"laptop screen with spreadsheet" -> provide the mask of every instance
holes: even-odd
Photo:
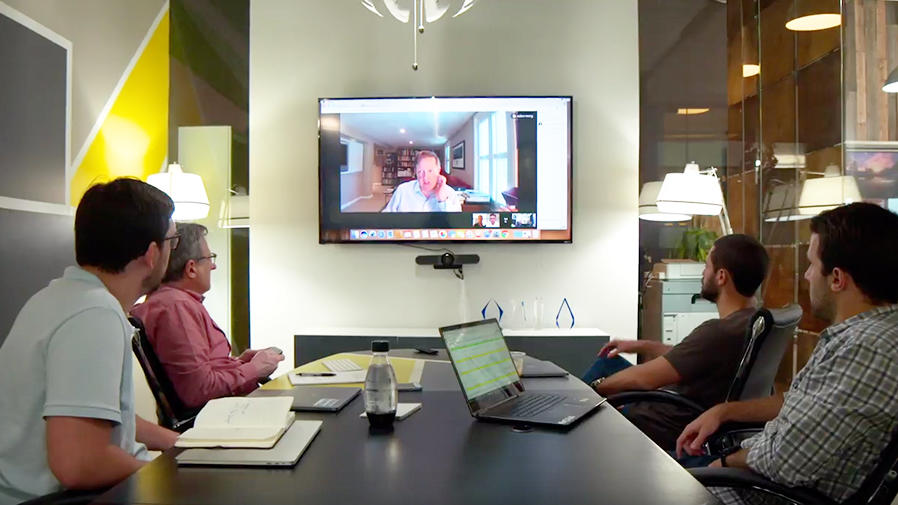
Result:
[[[472,408],[485,408],[520,393],[523,389],[504,338],[496,319],[486,320],[440,328],[440,333],[444,340],[453,366],[464,394]]]

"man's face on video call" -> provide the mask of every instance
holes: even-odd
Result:
[[[416,167],[416,174],[417,180],[423,191],[433,191],[436,187],[440,172],[439,166],[437,162],[434,158],[427,156],[420,159]]]

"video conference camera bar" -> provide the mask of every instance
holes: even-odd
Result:
[[[417,256],[415,260],[417,265],[433,265],[434,269],[449,269],[456,270],[455,274],[458,278],[463,279],[463,274],[462,267],[466,264],[475,264],[479,263],[480,259],[479,255],[473,254],[461,254],[457,255],[451,252],[446,252],[441,255],[423,255]]]

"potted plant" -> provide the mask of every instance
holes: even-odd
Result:
[[[704,262],[710,250],[718,236],[715,231],[697,228],[690,228],[683,233],[675,249],[675,254],[677,258],[690,259],[701,262]]]

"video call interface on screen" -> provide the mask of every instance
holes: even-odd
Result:
[[[470,97],[466,98],[375,98],[321,99],[319,125],[320,242],[489,241],[571,241],[571,97]]]

